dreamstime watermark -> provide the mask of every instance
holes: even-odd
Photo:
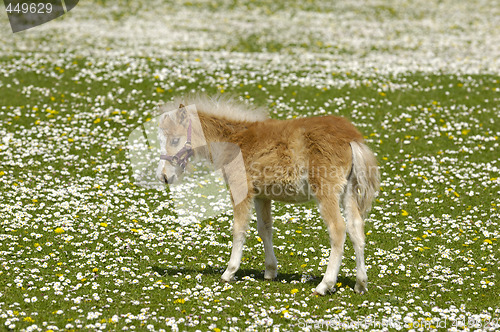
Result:
[[[500,326],[499,318],[490,318],[486,319],[473,316],[466,317],[446,318],[420,318],[416,319],[406,318],[402,318],[398,317],[391,317],[378,320],[370,317],[362,317],[357,319],[347,318],[334,318],[327,320],[316,320],[301,318],[298,319],[298,326],[303,330],[315,331],[344,330],[363,330],[382,329],[386,328],[398,330],[419,329],[427,330],[444,329],[449,329],[453,328],[460,329],[489,330],[497,330]]]
[[[41,25],[65,14],[71,10],[78,4],[79,0],[4,0],[5,7],[13,33],[19,32],[25,30]]]
[[[170,199],[178,216],[201,218],[205,219],[231,210],[246,199],[251,189],[251,195],[293,202],[305,202],[321,197],[334,197],[345,190],[348,178],[352,176],[350,167],[339,166],[324,164],[328,161],[308,160],[307,156],[297,155],[291,160],[279,162],[271,158],[264,158],[244,161],[240,147],[236,144],[228,142],[229,137],[212,137],[207,141],[204,130],[214,136],[218,131],[217,127],[207,129],[208,124],[202,125],[195,105],[179,105],[178,109],[170,110],[151,119],[131,132],[129,136],[127,153],[131,163],[135,184],[144,188],[162,190],[167,186],[171,195]],[[378,176],[378,168],[374,166],[356,170],[356,179],[349,182],[353,191],[363,195],[363,183],[358,184],[358,179],[369,179]]]

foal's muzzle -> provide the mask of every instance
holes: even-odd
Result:
[[[177,178],[175,174],[169,177],[168,178],[166,174],[163,174],[163,180],[165,184],[173,184],[173,183],[176,179]]]
[[[176,175],[174,175],[170,176],[172,177],[166,178],[167,183],[169,184],[173,184],[176,179]]]

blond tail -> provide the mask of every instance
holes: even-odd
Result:
[[[380,177],[376,158],[372,151],[363,143],[353,141],[350,143],[352,151],[352,170],[348,180],[347,192],[355,198],[360,213],[363,218],[365,218],[371,207],[372,202],[378,192],[380,185]]]

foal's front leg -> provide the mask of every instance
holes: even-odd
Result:
[[[229,282],[233,279],[235,274],[240,266],[242,256],[243,248],[245,242],[247,229],[248,229],[250,206],[250,199],[246,199],[234,208],[233,238],[232,250],[230,258],[227,269],[223,274],[221,278],[225,281]]]
[[[346,227],[345,222],[340,212],[339,202],[337,198],[333,199],[323,199],[319,201],[321,214],[328,229],[329,235],[330,237],[331,251],[327,268],[322,281],[315,289],[315,293],[323,295],[329,290],[333,288],[336,282],[342,259],[346,234]]]
[[[265,257],[265,268],[264,279],[275,279],[277,276],[277,260],[275,256],[273,246],[272,239],[272,235],[273,231],[272,229],[273,223],[271,213],[271,200],[267,199],[263,199],[255,198],[255,207],[257,219],[257,226],[259,235],[262,240],[264,245]]]

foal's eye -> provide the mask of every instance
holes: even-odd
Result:
[[[172,138],[171,141],[171,146],[177,146],[179,144],[180,138],[178,137],[174,137],[176,138]]]

